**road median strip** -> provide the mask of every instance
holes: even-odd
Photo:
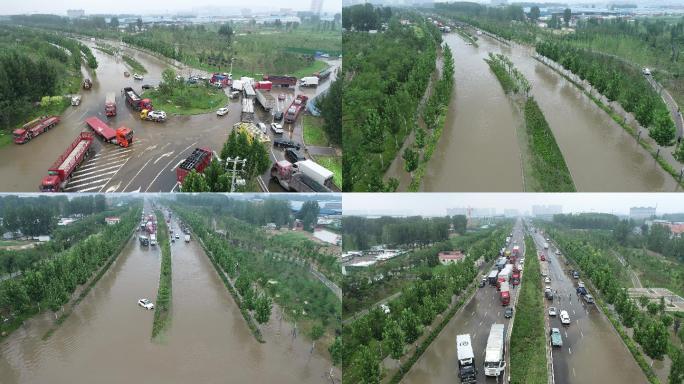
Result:
[[[161,252],[161,261],[160,276],[157,297],[155,306],[154,319],[152,331],[152,339],[156,338],[167,326],[170,320],[170,311],[172,303],[172,265],[168,229],[163,215],[160,211],[156,211],[157,223],[157,239]]]

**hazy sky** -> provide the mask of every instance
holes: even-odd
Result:
[[[192,8],[210,6],[235,8],[239,9],[249,8],[255,11],[271,9],[290,8],[297,10],[310,10],[311,0],[260,0],[256,1],[236,0],[133,0],[104,1],[100,0],[63,0],[59,1],[37,0],[0,0],[0,14],[43,13],[50,13],[66,16],[66,9],[84,9],[86,14],[107,13],[129,13],[133,14],[152,13],[160,13],[192,10]],[[323,11],[333,13],[340,12],[342,0],[323,0]]]
[[[629,214],[629,207],[640,206],[657,206],[657,213],[684,212],[684,194],[668,193],[518,193],[398,193],[391,194],[363,193],[348,193],[343,195],[343,209],[345,213],[351,211],[358,213],[362,211],[372,215],[376,212],[384,213],[395,212],[401,214],[424,215],[445,215],[447,208],[463,207],[482,208],[497,208],[498,213],[503,213],[503,209],[518,209],[521,213],[531,211],[531,205],[563,205],[563,213],[576,212],[602,212],[618,214]]]

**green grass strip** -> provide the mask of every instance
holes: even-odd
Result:
[[[510,342],[510,355],[511,383],[530,384],[546,384],[548,378],[546,348],[546,341],[544,319],[545,310],[542,296],[541,275],[539,261],[534,252],[535,247],[530,235],[525,235],[525,248],[527,256],[525,260],[524,271],[517,304],[514,324]]]
[[[531,157],[531,163],[533,176],[544,192],[576,192],[575,186],[562,154],[553,134],[543,114],[536,101],[531,97],[525,102],[524,111],[525,125],[528,138],[528,146]]]
[[[145,67],[138,61],[132,57],[127,55],[122,55],[123,60],[136,72],[142,74],[148,73]]]
[[[154,319],[152,333],[152,338],[157,337],[167,326],[170,319],[170,313],[172,293],[172,267],[170,249],[170,245],[168,235],[168,229],[162,212],[156,210],[157,224],[157,237],[158,245],[161,250],[161,270],[157,297],[155,307]]]

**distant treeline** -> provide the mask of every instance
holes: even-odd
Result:
[[[343,217],[343,246],[345,250],[365,250],[374,245],[382,244],[395,245],[436,243],[448,239],[449,229],[453,223],[456,232],[464,234],[467,221],[465,215],[456,215],[437,218],[410,217],[404,218],[384,217],[373,219],[353,216]]]

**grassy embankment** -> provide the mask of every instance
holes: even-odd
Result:
[[[266,26],[235,26],[234,35],[229,38],[218,33],[219,24],[213,24],[192,28],[179,29],[163,28],[152,28],[137,35],[124,37],[125,42],[154,51],[170,58],[179,60],[189,66],[211,72],[229,72],[231,67],[231,58],[236,58],[233,62],[232,72],[235,77],[247,76],[259,77],[263,74],[289,74],[299,77],[310,75],[326,67],[327,63],[313,59],[314,52],[320,51],[329,53],[331,57],[336,57],[342,53],[342,41],[339,28],[335,31],[315,29],[306,25],[302,25],[295,29],[277,28]],[[185,42],[179,50],[175,50],[175,43],[181,41]]]
[[[123,56],[122,54],[122,59],[128,64],[135,73],[142,74],[146,74],[147,72],[146,68],[138,61],[134,58],[130,56],[124,54]]]
[[[189,85],[178,88],[174,88],[172,95],[168,97],[161,95],[158,90],[149,90],[144,92],[144,96],[151,99],[155,109],[166,111],[167,113],[179,115],[193,115],[206,113],[214,111],[228,103],[228,98],[223,90],[201,84],[196,85]]]
[[[323,120],[322,118],[309,115],[305,115],[302,120],[303,124],[303,135],[305,144],[311,146],[321,146],[326,147],[331,145],[326,133],[323,128]],[[334,183],[338,186],[342,187],[342,159],[338,156],[325,156],[317,155],[314,160],[334,173]]]
[[[113,56],[115,55],[115,48],[108,44],[102,43],[96,43],[96,45],[95,49],[96,49],[108,55]]]
[[[547,382],[547,371],[546,340],[544,322],[544,315],[545,311],[542,294],[540,266],[535,250],[534,244],[530,236],[525,235],[525,248],[528,255],[525,260],[524,271],[517,304],[514,324],[510,342],[511,368],[511,383],[530,384],[541,384]]]
[[[520,149],[524,155],[525,190],[541,192],[572,192],[576,191],[573,181],[562,154],[553,134],[541,110],[535,100],[528,95],[531,87],[524,75],[516,69],[508,58],[502,55],[490,54],[489,58],[485,59],[506,93],[519,96],[515,98],[516,103],[522,108],[525,122],[525,147]]]
[[[155,307],[154,319],[152,331],[152,338],[156,338],[167,326],[170,320],[170,313],[172,301],[172,266],[170,250],[170,245],[168,235],[168,229],[163,214],[159,211],[156,212],[157,222],[157,237],[158,245],[161,251],[161,267],[158,291]]]

